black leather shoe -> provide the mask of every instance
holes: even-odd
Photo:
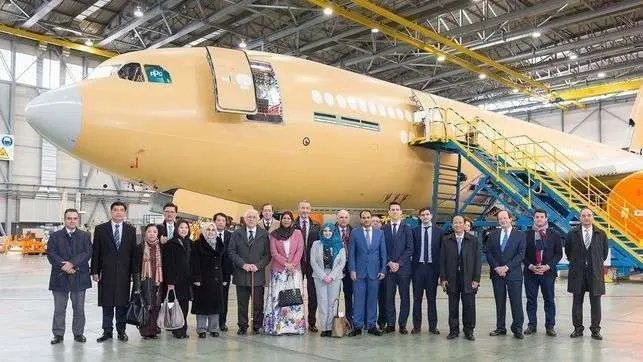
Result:
[[[464,335],[465,339],[466,339],[470,341],[475,341],[475,337],[474,337],[473,333],[465,333]]]
[[[411,331],[411,335],[421,334],[419,333],[421,333],[421,329],[419,328],[413,328]]]
[[[362,335],[362,330],[360,329],[355,329],[351,331],[348,335],[350,337],[359,336],[357,335]]]
[[[317,327],[313,325],[309,327],[309,331],[313,333],[315,333],[319,332],[318,328],[315,328]]]
[[[497,329],[492,331],[488,334],[491,336],[505,336],[507,334],[506,330],[501,330]]]
[[[190,337],[186,334],[181,335],[177,334],[173,334],[174,338],[179,339],[187,339]]]
[[[380,330],[384,330],[386,328],[386,324],[385,322],[381,323],[379,322],[377,323]]]
[[[124,332],[119,332],[117,337],[119,341],[126,342],[128,341],[128,337],[126,333]]]
[[[584,331],[576,329],[578,330],[574,330],[574,332],[570,334],[570,338],[578,338],[583,336],[583,332]]]
[[[226,332],[227,330],[228,332],[228,327],[225,325],[224,325],[220,327],[220,331]]]
[[[320,334],[321,337],[331,337],[332,335],[332,331],[328,330],[329,331],[322,331]]]
[[[395,331],[395,327],[390,326],[386,327],[383,331],[385,333],[391,333]]]
[[[553,337],[557,336],[557,332],[552,328],[546,330],[546,335],[552,337]]]
[[[108,333],[104,332],[102,336],[97,339],[97,342],[100,343],[101,343],[113,338],[113,337],[112,333]]]
[[[536,328],[530,327],[528,327],[528,328],[524,330],[524,335],[528,335],[535,334],[536,332]]]
[[[84,343],[86,342],[86,338],[85,336],[81,334],[82,335],[78,335],[74,336],[74,340],[77,342]]]
[[[253,328],[253,333],[254,335],[261,334],[261,329],[259,328]]]
[[[199,334],[198,332],[198,336],[201,340],[202,339],[206,338],[207,335],[206,332],[200,332]]]
[[[429,330],[430,335],[431,334],[438,335],[440,334],[440,332],[437,328],[433,328]]]
[[[247,329],[243,328],[240,328],[239,330],[238,328],[237,335],[246,335],[247,333]]]
[[[64,339],[63,336],[54,336],[52,340],[49,342],[53,345],[57,344],[62,343]]]
[[[446,338],[449,340],[457,338],[459,335],[459,333],[457,332],[450,332],[447,336]]]
[[[521,332],[517,332],[519,333],[514,333],[514,337],[518,339],[524,339],[524,334]]]
[[[368,334],[369,334],[377,336],[382,336],[383,334],[383,332],[377,328],[375,327],[371,327],[373,328],[368,329]]]
[[[591,337],[592,339],[599,340],[603,340],[603,338],[601,334],[599,333],[601,332],[592,332]]]
[[[406,327],[400,327],[399,329],[399,333],[403,335],[407,335],[408,333],[408,329],[407,331]]]
[[[210,332],[210,335],[213,337],[219,337],[219,333],[217,332]]]

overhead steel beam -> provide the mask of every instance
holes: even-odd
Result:
[[[51,0],[42,4],[35,10],[34,14],[20,26],[24,28],[29,28],[36,24],[40,20],[43,18],[53,10],[59,5],[61,4],[63,0]]]
[[[302,23],[296,26],[287,28],[276,32],[255,40],[251,41],[247,46],[248,49],[254,49],[260,47],[261,45],[269,43],[283,38],[300,31],[317,25],[329,20],[331,17],[323,16],[317,16]]]
[[[162,14],[163,10],[168,9],[172,9],[184,1],[185,0],[167,0],[146,11],[143,16],[134,18],[130,21],[118,27],[97,44],[97,45],[102,47],[123,36],[137,27]]]
[[[205,22],[201,21],[198,21],[191,23],[184,27],[180,30],[172,35],[161,40],[149,46],[148,49],[155,49],[161,47],[181,38],[205,26]]]

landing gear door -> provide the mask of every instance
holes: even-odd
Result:
[[[212,75],[215,86],[214,93],[215,91],[216,110],[222,112],[249,114],[255,114],[257,111],[257,107],[254,83],[252,74],[248,58],[244,51],[211,47],[207,47],[206,52]]]

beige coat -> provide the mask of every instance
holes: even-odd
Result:
[[[267,231],[269,235],[280,226],[280,221],[274,218],[272,218],[270,226]],[[266,285],[270,284],[271,274],[272,261],[270,261],[265,271],[265,277]],[[264,223],[264,219],[262,218],[258,223],[258,227],[262,229],[266,230]]]

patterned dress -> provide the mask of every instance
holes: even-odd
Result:
[[[272,272],[271,277],[271,281],[266,289],[266,295],[264,307],[264,313],[263,330],[265,334],[273,335],[294,334],[304,334],[306,329],[306,324],[303,305],[297,305],[282,307],[278,307],[278,297],[281,290],[297,288],[301,290],[303,296],[302,279],[302,275],[300,270],[296,270],[293,275],[289,275],[286,271],[280,272]]]

